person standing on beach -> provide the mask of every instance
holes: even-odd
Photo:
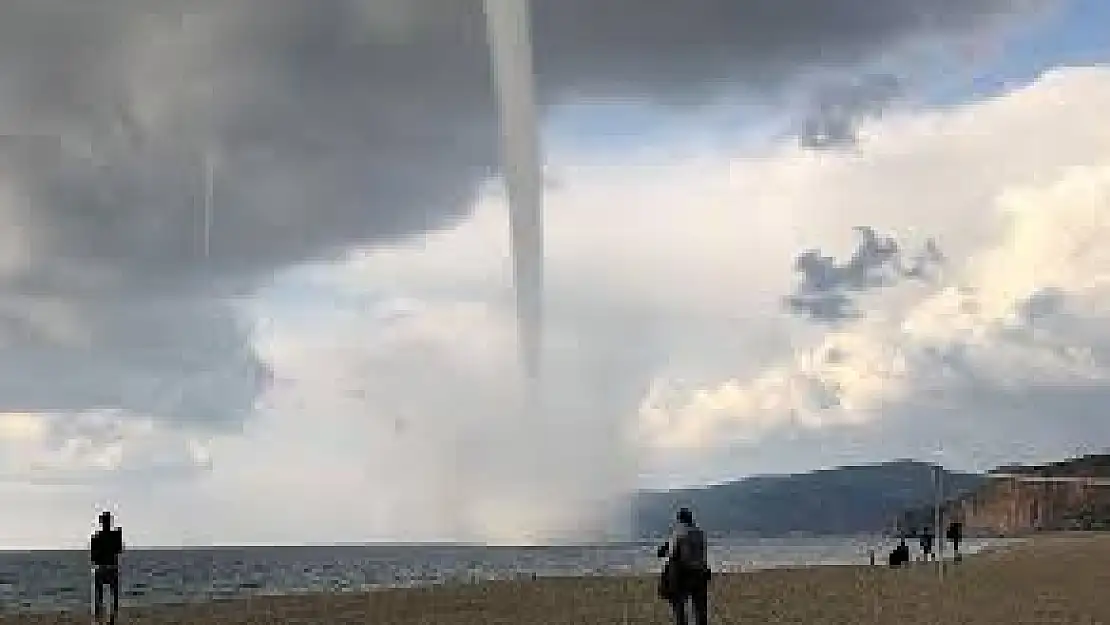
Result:
[[[921,531],[919,538],[919,542],[922,553],[922,557],[923,561],[935,560],[935,554],[933,553],[934,539],[934,533],[932,529],[927,527]]]
[[[115,624],[119,606],[120,583],[119,566],[119,559],[123,550],[122,529],[112,527],[112,517],[110,512],[104,511],[99,516],[100,527],[92,536],[90,543],[90,557],[93,568],[93,610],[95,622],[102,623],[104,604],[104,590],[107,586],[111,594],[112,607],[109,625]]]
[[[888,559],[888,563],[890,567],[895,568],[901,567],[908,564],[910,560],[910,554],[909,547],[907,546],[905,536],[900,536],[898,545],[890,552]]]
[[[962,524],[958,521],[952,521],[949,525],[947,530],[946,537],[952,544],[954,556],[954,559],[958,561],[962,558],[960,551],[960,544],[962,540]]]
[[[708,586],[711,576],[707,555],[707,543],[704,531],[695,524],[691,510],[681,507],[677,514],[677,522],[669,540],[658,549],[658,557],[667,559],[661,578],[661,593],[671,605],[676,625],[688,625],[687,604],[692,604],[695,625],[708,625]]]

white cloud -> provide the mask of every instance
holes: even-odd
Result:
[[[1098,237],[1099,218],[1110,213],[1099,188],[1097,164],[1110,162],[1110,132],[1100,120],[1110,104],[1110,69],[1074,68],[1051,72],[1032,85],[1000,97],[943,110],[899,113],[863,125],[860,145],[853,152],[815,153],[784,145],[771,154],[728,157],[706,153],[669,162],[583,169],[561,166],[559,187],[549,190],[549,304],[554,320],[592,338],[599,322],[639,321],[637,338],[654,346],[632,375],[646,373],[654,380],[638,411],[640,469],[657,475],[673,468],[718,462],[721,454],[774,439],[782,431],[828,432],[838,426],[863,438],[897,422],[906,414],[944,404],[951,418],[976,424],[963,456],[953,447],[951,462],[967,465],[1012,453],[1006,410],[960,404],[957,393],[1002,394],[1031,381],[1057,392],[1072,385],[1101,385],[1106,374],[1086,335],[1061,336],[1013,319],[1023,302],[1043,288],[1062,289],[1072,307],[1092,295],[1099,270],[1098,247],[1084,247],[1070,238],[1076,230]],[[779,314],[779,298],[789,290],[790,259],[801,249],[831,242],[845,250],[855,225],[871,225],[907,240],[936,236],[952,263],[940,285],[916,284],[862,297],[867,318],[829,333],[788,324]],[[506,280],[503,213],[496,195],[489,195],[472,220],[414,250],[401,249],[359,257],[349,268],[357,284],[398,289],[413,296],[451,298],[459,287],[496,299]],[[859,452],[876,459],[907,451],[906,442],[875,442],[875,448]],[[799,469],[825,459],[800,457],[782,448],[778,468]],[[704,471],[720,475],[761,470],[757,464],[741,462]],[[1043,454],[1067,453],[1046,441]]]
[[[91,410],[77,413],[14,412],[0,413],[0,449],[2,453],[0,476],[5,480],[25,481],[45,485],[96,483],[125,476],[170,477],[208,468],[210,461],[204,440],[179,432],[152,418],[106,410]]]
[[[638,481],[651,486],[903,455],[928,456],[936,439],[945,439],[947,461],[963,466],[1069,452],[1073,445],[1110,441],[1110,426],[1100,424],[1099,402],[1110,399],[1105,254],[1097,243],[1105,234],[1110,143],[1110,68],[1075,68],[1051,73],[1027,88],[982,102],[934,111],[904,111],[862,124],[860,144],[851,152],[807,152],[786,143],[768,152],[682,154],[602,167],[555,163],[559,181],[548,194],[549,406],[537,419],[521,416],[518,390],[503,201],[493,189],[483,194],[474,214],[455,228],[415,243],[361,253],[342,264],[308,267],[282,280],[281,304],[258,302],[256,314],[268,319],[255,344],[276,379],[259,414],[243,431],[204,441],[204,478],[144,496],[112,490],[128,525],[144,528],[146,542],[178,543],[187,524],[202,543],[207,534],[183,517],[204,508],[213,540],[267,541],[462,538],[505,540],[548,534],[615,515],[613,495]],[[913,283],[859,296],[866,318],[832,331],[785,316],[780,299],[791,290],[791,260],[806,247],[848,250],[857,224],[919,242],[935,236],[950,262],[940,284]],[[38,416],[0,418],[0,439],[41,440],[47,430]],[[14,532],[25,544],[49,542],[33,527]]]
[[[765,434],[769,428],[850,426],[897,419],[896,414],[945,395],[971,392],[997,397],[1000,405],[950,405],[946,418],[975,421],[981,442],[1003,442],[1027,433],[1014,422],[1007,397],[1036,386],[1054,394],[1073,388],[1105,388],[1110,376],[1105,330],[1092,321],[1105,318],[1107,257],[1100,244],[1110,233],[1110,136],[1096,115],[1110,105],[1110,70],[1094,68],[1053,72],[1033,86],[998,100],[970,105],[949,114],[938,113],[876,125],[861,146],[850,177],[880,174],[872,193],[853,191],[862,203],[886,202],[900,219],[916,214],[920,225],[957,249],[957,267],[936,290],[917,287],[912,293],[879,294],[870,299],[871,315],[845,330],[838,330],[798,349],[788,360],[754,377],[730,378],[708,388],[673,390],[648,399],[642,412],[654,446],[699,450]],[[1110,443],[1098,437],[1089,410],[1055,416],[1059,430],[1088,430],[1096,447]],[[1031,319],[1027,303],[1047,293],[1052,297],[1041,306],[1061,300],[1071,320],[1061,324],[1057,311],[1045,310],[1046,319]],[[988,194],[998,199],[959,220],[947,210]],[[889,169],[898,154],[914,154],[917,167],[893,172]],[[1069,452],[1045,440],[1038,453],[1047,456]],[[904,193],[882,193],[886,181],[902,186]],[[918,195],[912,191],[922,184],[935,185],[930,194]],[[825,179],[828,189],[844,189],[844,185]],[[923,153],[937,160],[921,163]]]
[[[993,392],[1005,393],[1033,383],[1056,386],[1110,383],[1110,362],[1090,344],[1107,339],[1032,318],[1024,311],[1027,303],[1048,288],[1075,313],[1102,319],[1110,292],[1106,288],[1109,264],[1101,243],[1110,233],[1110,162],[1104,167],[1077,168],[1051,186],[1009,192],[1001,199],[1011,222],[997,244],[972,257],[950,283],[922,296],[903,310],[881,309],[882,316],[857,322],[851,329],[829,333],[817,345],[799,350],[790,362],[750,380],[729,380],[712,389],[699,389],[647,403],[643,413],[656,430],[657,444],[698,449],[742,435],[757,436],[764,428],[792,424],[813,427],[868,422],[925,388],[941,389],[976,383]],[[1004,426],[981,415],[989,428]]]
[[[630,486],[620,430],[591,410],[604,406],[583,396],[590,364],[577,359],[583,348],[556,332],[549,350],[549,402],[532,411],[524,402],[515,361],[517,351],[509,309],[478,302],[423,303],[384,301],[355,313],[319,314],[311,331],[290,332],[277,321],[263,340],[260,351],[273,363],[281,381],[267,399],[265,426],[240,439],[222,441],[215,446],[216,472],[228,472],[208,487],[232,508],[222,510],[220,518],[264,514],[272,519],[265,531],[297,535],[298,527],[308,526],[381,539],[406,540],[454,539],[508,542],[549,539],[577,531],[600,532],[612,524],[613,509]],[[340,519],[336,518],[334,501],[352,498]],[[290,496],[299,502],[285,513]]]

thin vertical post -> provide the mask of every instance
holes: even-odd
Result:
[[[933,537],[936,554],[936,564],[939,578],[943,580],[945,564],[944,563],[944,544],[945,536],[941,529],[942,519],[943,485],[943,468],[939,461],[938,461],[935,467],[934,498],[934,520]]]
[[[215,175],[213,157],[210,150],[206,150],[204,155],[205,167],[205,191],[203,221],[203,244],[202,251],[203,257],[206,262],[209,258],[211,250],[211,239],[213,220],[214,173]]]
[[[943,559],[944,548],[941,529],[942,519],[943,489],[943,471],[942,466],[938,462],[936,469],[934,491],[934,538],[937,543],[937,553],[938,559]]]

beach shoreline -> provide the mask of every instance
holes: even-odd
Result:
[[[712,594],[715,623],[758,622],[945,624],[952,623],[1110,623],[1110,566],[1110,536],[1088,534],[1044,535],[1021,543],[991,548],[957,563],[915,563],[901,571],[880,566],[848,565],[779,568],[715,575]],[[530,578],[344,593],[310,593],[214,600],[209,602],[124,609],[122,622],[144,625],[158,623],[285,623],[306,622],[474,625],[490,623],[551,624],[590,622],[602,624],[667,623],[668,611],[656,595],[654,575],[603,576]],[[88,621],[87,613],[69,612],[0,615],[0,625],[20,623],[50,625]]]
[[[435,587],[480,584],[495,580],[656,576],[663,564],[655,555],[656,543],[637,542],[525,547],[486,547],[474,545],[377,545],[216,547],[202,550],[133,549],[124,562],[123,608],[174,607],[231,599],[377,592],[418,587]],[[789,569],[867,564],[869,550],[874,550],[878,563],[896,542],[890,536],[863,535],[834,537],[816,536],[759,537],[733,536],[718,538],[710,552],[713,570],[720,574],[785,568]],[[0,614],[40,614],[87,609],[91,597],[80,591],[87,582],[86,553],[79,551],[15,553],[15,559],[0,564]],[[965,545],[969,555],[993,544],[981,537]],[[25,579],[31,584],[10,583]]]

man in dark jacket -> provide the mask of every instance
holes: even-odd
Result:
[[[952,521],[949,525],[946,533],[946,537],[952,544],[954,555],[954,557],[957,561],[961,559],[960,545],[962,541],[963,533],[962,523],[958,521]]]
[[[99,516],[100,529],[93,534],[90,543],[90,557],[93,568],[94,618],[97,623],[102,623],[104,603],[104,589],[106,585],[111,593],[112,607],[109,623],[115,625],[119,604],[120,585],[119,566],[119,558],[123,550],[122,532],[120,528],[111,528],[112,518],[110,513],[106,511]]]
[[[910,560],[910,552],[904,537],[900,537],[898,545],[891,551],[888,560],[889,565],[894,568],[901,567],[908,564]]]
[[[926,527],[921,532],[919,535],[919,542],[922,553],[922,560],[925,561],[935,560],[934,547],[934,543],[935,537],[932,528]]]
[[[676,625],[688,625],[686,607],[688,603],[692,605],[695,625],[708,625],[708,584],[712,573],[707,558],[707,544],[704,531],[695,524],[691,511],[687,508],[680,508],[677,514],[677,523],[669,540],[658,549],[657,557],[666,558],[659,591],[672,606]]]

